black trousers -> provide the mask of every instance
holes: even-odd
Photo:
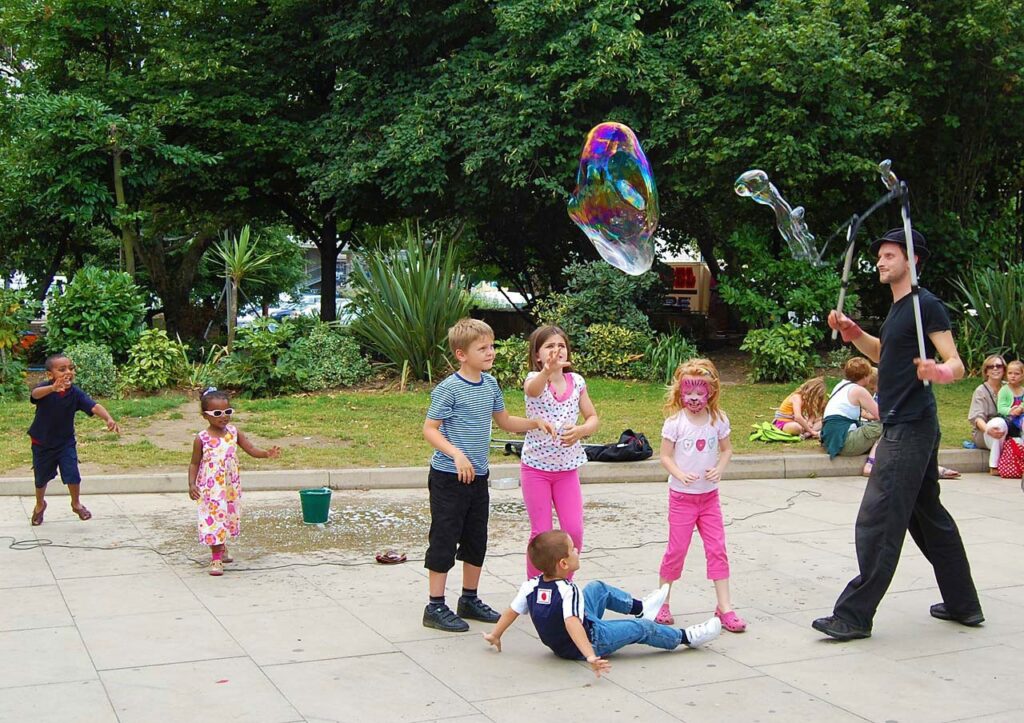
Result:
[[[456,558],[475,566],[483,566],[487,543],[487,532],[489,513],[489,497],[488,474],[479,475],[469,484],[460,483],[456,474],[430,468],[428,479],[431,516],[428,547],[423,566],[432,571],[446,573],[453,567]]]
[[[907,531],[933,567],[940,593],[948,611],[957,616],[980,611],[980,605],[964,547],[956,523],[940,502],[937,458],[940,436],[937,417],[931,415],[925,419],[884,426],[875,457],[876,461],[866,487],[856,522],[855,541],[860,574],[849,583],[836,602],[833,614],[848,623],[870,630],[877,607],[892,581]]]

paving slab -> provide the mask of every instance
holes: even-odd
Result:
[[[231,547],[236,560],[221,579],[207,575],[208,552],[195,542],[194,506],[181,491],[146,494],[95,494],[87,500],[96,518],[83,523],[58,499],[40,528],[28,526],[29,496],[0,498],[0,720],[195,720],[195,710],[209,711],[212,718],[260,721],[512,721],[560,715],[601,720],[1018,721],[1024,708],[1024,499],[1018,484],[977,473],[943,485],[943,499],[959,522],[988,621],[977,629],[932,619],[926,610],[940,599],[930,566],[908,537],[890,592],[879,607],[872,639],[838,645],[810,629],[810,620],[828,613],[842,587],[857,571],[852,529],[865,480],[853,476],[726,480],[722,488],[735,605],[748,622],[747,633],[724,635],[700,650],[661,651],[630,647],[612,657],[612,672],[597,680],[585,664],[557,659],[540,643],[527,617],[507,631],[500,654],[480,638],[490,626],[472,621],[469,633],[452,635],[421,626],[428,577],[421,563],[429,520],[423,488],[335,489],[332,520],[324,526],[302,525],[295,491],[245,490],[242,537]],[[586,529],[579,583],[601,578],[641,595],[652,590],[666,541],[667,492],[664,483],[591,481],[584,486]],[[518,489],[493,491],[489,554],[479,592],[495,608],[505,608],[525,576],[524,551],[530,528]],[[682,578],[673,588],[672,609],[681,626],[709,618],[716,602],[696,536]],[[405,565],[377,566],[374,553],[396,547],[410,557]],[[453,604],[463,582],[459,565],[449,574],[447,594]]]

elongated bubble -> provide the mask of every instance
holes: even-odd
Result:
[[[804,220],[804,207],[792,208],[770,182],[766,173],[757,169],[744,172],[736,181],[734,187],[738,195],[751,198],[758,203],[771,207],[775,211],[777,228],[787,243],[794,259],[808,261],[814,266],[824,265],[815,246],[815,237],[810,233]]]
[[[659,215],[657,190],[650,165],[633,131],[624,125],[607,121],[594,127],[589,133],[582,149],[577,177],[577,186],[569,201],[568,212],[573,221],[583,230],[605,261],[631,275],[641,275],[650,269],[654,258],[654,244],[652,237],[657,227]]]

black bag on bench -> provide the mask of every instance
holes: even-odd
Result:
[[[630,429],[626,429],[620,436],[618,443],[602,445],[585,445],[585,451],[589,461],[606,462],[615,462],[638,461],[650,458],[653,454],[653,450],[646,436],[642,433],[635,433]]]

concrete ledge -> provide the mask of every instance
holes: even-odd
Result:
[[[426,488],[428,467],[395,467],[391,468],[251,471],[243,473],[243,485],[245,490],[295,490],[313,487],[328,487],[338,490],[363,489],[403,489]],[[725,480],[860,476],[865,457],[838,457],[830,461],[825,454],[811,454],[745,455],[734,456],[725,474]],[[84,476],[84,494],[187,493],[187,476],[185,472],[163,473],[140,473],[136,474]],[[588,463],[581,470],[581,482],[585,484],[658,482],[666,479],[666,474],[656,457],[640,462],[612,463]],[[988,472],[988,452],[984,450],[961,450],[940,450],[940,464],[965,472]],[[33,493],[32,477],[0,477],[0,496],[27,496]],[[519,477],[519,463],[500,463],[491,465],[491,478]],[[48,494],[66,494],[64,486],[57,481],[49,485]]]

